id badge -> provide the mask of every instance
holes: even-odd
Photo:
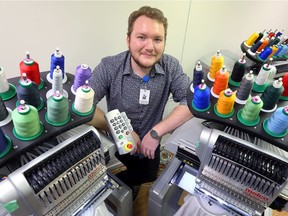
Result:
[[[146,105],[150,104],[149,103],[150,94],[150,90],[144,89],[140,89],[139,102],[139,104]]]

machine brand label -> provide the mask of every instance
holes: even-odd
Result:
[[[98,166],[88,174],[88,179],[91,180],[92,179],[96,176],[100,174],[101,173],[97,173],[100,172],[101,168],[102,167]]]
[[[246,188],[245,191],[246,194],[251,197],[265,201],[268,201],[269,199],[260,193],[255,191],[250,188]]]

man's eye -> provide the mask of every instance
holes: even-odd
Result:
[[[157,41],[155,42],[159,43],[163,41],[163,40],[159,38],[154,40]]]
[[[145,39],[144,36],[138,36],[138,39],[143,40]]]

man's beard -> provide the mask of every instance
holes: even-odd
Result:
[[[160,58],[153,64],[149,65],[145,65],[140,62],[132,53],[130,47],[130,45],[128,46],[129,50],[130,53],[132,58],[136,64],[140,67],[145,69],[149,69],[153,68],[156,63],[160,60]],[[162,52],[162,54],[161,57],[163,54]]]
[[[131,56],[135,63],[140,67],[146,69],[150,69],[158,62],[156,62],[152,65],[145,65],[141,63],[138,59],[134,57],[132,53],[130,51],[131,55]]]

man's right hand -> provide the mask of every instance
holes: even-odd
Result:
[[[132,155],[137,152],[138,153],[142,152],[141,151],[140,147],[141,143],[141,141],[138,135],[135,131],[132,131],[132,135],[136,145],[135,144],[135,148],[129,153]]]

